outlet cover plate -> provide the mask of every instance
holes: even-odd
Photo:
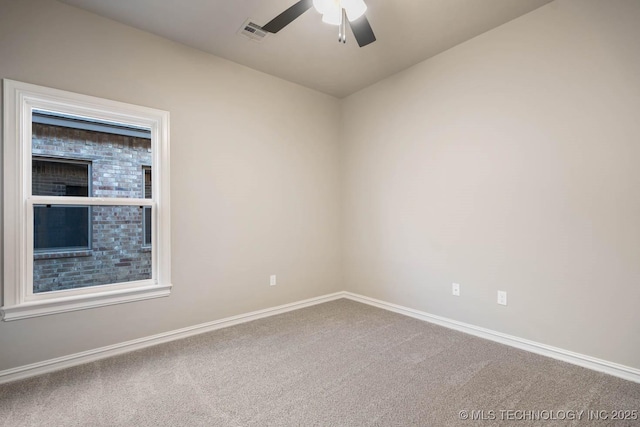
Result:
[[[460,296],[460,285],[457,283],[452,283],[452,295],[456,296]]]
[[[507,292],[505,291],[498,291],[497,294],[497,303],[501,305],[507,305]]]

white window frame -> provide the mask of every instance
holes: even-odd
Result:
[[[171,270],[169,176],[169,113],[165,111],[4,79],[4,132],[3,136],[4,214],[4,267],[2,319],[8,321],[153,298],[168,296],[171,290]],[[33,294],[33,204],[108,206],[152,206],[152,279]],[[121,123],[151,129],[153,199],[52,196],[32,196],[31,175],[32,149],[32,113],[34,109],[54,112],[117,124]]]

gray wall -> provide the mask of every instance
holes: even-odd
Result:
[[[387,79],[346,99],[343,106],[345,153],[345,279],[348,290],[527,339],[640,368],[640,73],[640,1],[559,0]],[[496,290],[508,291],[508,307],[496,305]],[[451,296],[451,282],[461,283],[461,297]]]
[[[336,99],[51,0],[0,0],[0,77],[167,110],[171,113],[172,271],[174,288],[170,297],[12,322],[0,322],[0,370],[61,356],[341,290],[338,162],[339,158],[339,103]],[[269,287],[269,274],[278,274],[278,286]]]

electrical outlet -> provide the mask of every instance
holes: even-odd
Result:
[[[455,296],[460,296],[460,285],[457,283],[452,283],[452,294]]]
[[[270,276],[270,286],[275,286],[277,283],[276,276],[275,274]]]
[[[505,291],[498,291],[497,294],[497,303],[501,305],[507,305],[507,292]]]

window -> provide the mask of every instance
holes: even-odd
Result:
[[[151,211],[150,207],[143,207],[144,211],[143,222],[143,247],[150,247],[152,243],[152,222]],[[143,197],[146,199],[152,199],[152,180],[151,167],[147,166],[143,166]]]
[[[2,311],[3,321],[165,296],[170,292],[170,250],[168,116],[167,112],[12,81],[4,80],[4,218],[4,255],[5,275]]]
[[[50,205],[36,205],[34,209],[34,249],[35,253],[65,252],[91,249],[91,207],[70,206],[54,207]],[[80,161],[40,158],[34,156],[32,162],[32,194],[43,196],[69,196],[88,197],[90,192],[90,163]]]

